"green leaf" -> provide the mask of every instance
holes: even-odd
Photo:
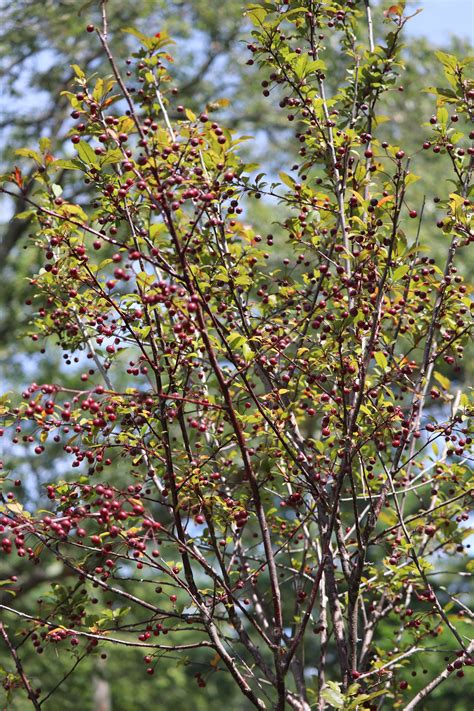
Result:
[[[92,94],[93,99],[97,102],[100,102],[104,94],[104,82],[102,78],[97,79],[97,80],[94,88]]]
[[[230,348],[235,349],[240,347],[248,341],[244,336],[237,332],[232,332],[227,338],[227,342]]]
[[[395,282],[399,281],[409,270],[411,268],[407,265],[402,265],[394,270],[392,277],[393,281]]]
[[[252,349],[248,343],[244,343],[242,347],[242,350],[244,358],[248,361],[253,359],[254,357],[255,359],[255,355]]]
[[[344,698],[340,690],[339,685],[334,682],[328,682],[326,686],[323,690],[321,694],[323,698],[328,704],[334,708],[341,709],[344,707]]]
[[[239,286],[247,286],[251,284],[252,283],[252,279],[247,274],[243,274],[238,276],[235,280],[235,284]]]
[[[283,172],[279,172],[279,177],[282,182],[291,189],[293,190],[295,185],[295,182],[293,178],[287,174]]]
[[[153,36],[148,36],[144,34],[132,27],[128,27],[121,30],[122,32],[133,35],[140,41],[142,45],[148,49],[158,49],[169,44],[175,44],[170,38],[166,31],[162,31]]]
[[[85,141],[80,141],[76,148],[78,156],[84,163],[88,164],[97,164],[97,157],[94,151],[89,144]]]
[[[16,150],[15,149],[15,154],[19,156],[30,158],[31,158],[41,164],[42,160],[42,159],[40,155],[35,151],[31,149],[27,148],[20,148]]]
[[[136,29],[132,27],[122,28],[122,32],[133,35],[134,36],[147,46],[147,42],[151,39]]]
[[[167,232],[167,228],[165,224],[163,223],[155,223],[150,226],[149,231],[149,235],[152,240],[160,235],[165,233]]]
[[[193,122],[197,119],[196,114],[191,110],[187,108],[185,108],[185,114],[188,121]]]
[[[437,59],[442,63],[444,67],[451,69],[455,69],[458,64],[458,59],[454,56],[438,50],[434,52]]]
[[[406,235],[403,230],[399,229],[396,234],[396,239],[394,252],[396,256],[400,256],[406,251],[407,247],[407,239]]]
[[[263,23],[268,13],[266,9],[260,6],[255,6],[249,8],[245,14],[248,16],[251,21],[255,26],[259,26],[263,25]]]
[[[449,119],[449,115],[447,109],[443,107],[442,107],[437,110],[437,116],[438,122],[445,131]]]
[[[386,693],[386,689],[382,689],[369,694],[362,694],[357,696],[351,703],[348,707],[347,706],[348,711],[358,711],[362,704],[373,699],[378,697],[381,695]]]
[[[56,168],[68,170],[83,170],[83,165],[80,161],[76,160],[65,160],[61,159],[56,161],[55,161],[53,166],[56,170]]]
[[[451,383],[449,379],[438,372],[434,372],[433,375],[434,379],[438,382],[445,391],[449,391]]]
[[[379,351],[379,352],[375,353],[375,360],[377,364],[381,369],[381,370],[386,371],[388,365],[388,361],[386,357],[383,353]]]
[[[102,167],[106,165],[119,163],[123,159],[123,155],[119,148],[107,151],[106,155],[100,158],[99,162]]]
[[[452,90],[447,88],[439,87],[427,87],[422,90],[426,93],[430,93],[443,98],[446,101],[450,102],[454,102],[458,99],[456,93]]]
[[[36,211],[32,209],[15,214],[14,218],[19,220],[24,219],[28,219],[34,215]]]
[[[48,137],[41,137],[39,141],[39,146],[42,153],[44,153],[50,149],[51,147],[51,139]]]
[[[406,176],[405,182],[405,186],[407,187],[412,184],[420,180],[420,176],[410,173]]]
[[[82,69],[76,64],[72,64],[71,67],[73,70],[77,78],[81,79],[85,79],[85,75]]]
[[[63,204],[55,210],[60,214],[77,217],[83,222],[87,222],[87,216],[83,210],[80,206],[68,203]]]
[[[456,131],[450,135],[450,142],[454,144],[458,143],[464,136],[464,132],[463,134],[461,131]]]

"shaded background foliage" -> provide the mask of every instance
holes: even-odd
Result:
[[[261,75],[249,64],[245,45],[248,33],[242,0],[127,0],[110,3],[110,28],[115,55],[122,64],[130,50],[130,37],[119,30],[132,26],[150,33],[165,28],[177,41],[173,71],[184,104],[200,110],[206,105],[240,133],[256,136],[250,151],[265,160],[264,169],[270,173],[292,165],[294,146],[289,140],[298,127],[289,127],[282,114],[272,114],[269,103],[262,98]],[[22,166],[23,158],[15,152],[23,146],[34,146],[40,136],[49,137],[54,157],[66,157],[71,152],[66,137],[71,124],[69,102],[61,93],[70,87],[73,74],[71,62],[79,64],[87,74],[107,72],[101,52],[84,29],[86,23],[98,21],[98,3],[73,0],[4,0],[0,5],[3,18],[3,37],[0,46],[1,88],[4,108],[0,120],[0,160],[3,170],[13,165]],[[188,664],[180,664],[143,683],[143,662],[140,650],[112,649],[107,659],[87,658],[46,705],[47,710],[90,709],[125,711],[140,708],[171,708],[182,711],[191,707],[196,711],[218,710],[224,701],[229,709],[243,711],[248,707],[227,673],[191,657]],[[3,202],[3,222],[0,235],[0,376],[6,389],[20,390],[34,376],[40,382],[50,382],[61,365],[61,355],[54,351],[37,363],[26,340],[18,340],[27,327],[23,304],[28,290],[26,277],[36,270],[39,256],[34,249],[24,250],[28,236],[28,224],[8,217],[24,207]],[[439,162],[439,173],[428,173],[420,120],[431,113],[434,98],[420,89],[428,83],[436,87],[441,71],[429,39],[417,37],[406,40],[404,91],[388,91],[384,103],[386,140],[400,144],[409,154],[416,153],[412,165],[413,173],[423,174],[425,194],[415,193],[418,211],[426,198],[421,240],[435,253],[441,237],[433,229],[436,218],[434,200],[441,177],[443,162]],[[0,582],[17,575],[23,610],[40,596],[62,596],[68,584],[67,573],[53,558],[48,566],[34,572],[22,569],[21,561],[15,560],[13,571],[0,559]],[[20,450],[10,454],[9,467],[22,474],[24,504],[40,507],[42,494],[41,483],[61,467],[59,461],[37,463]],[[24,661],[35,684],[51,690],[72,664],[60,655],[33,655],[25,649]],[[460,688],[454,679],[442,687],[437,698],[420,707],[463,711],[468,708],[469,683]],[[274,218],[275,205],[253,201],[248,212],[257,228],[264,230]],[[333,52],[328,84],[334,88],[344,82],[343,68],[337,53]],[[446,44],[446,51],[463,57],[471,49],[466,41],[451,37]],[[199,693],[193,676],[198,670],[208,679],[206,694]],[[6,585],[1,585],[0,598],[5,605],[13,598]],[[28,702],[17,697],[10,708],[20,711],[28,708]],[[436,660],[419,659],[420,676],[425,665],[435,666]],[[8,667],[7,655],[0,646],[0,666]],[[469,576],[462,578],[460,593],[469,589]],[[376,27],[383,15],[380,5],[375,15]],[[77,195],[85,191],[82,184],[73,185]],[[70,369],[62,377],[75,381]],[[119,479],[124,474],[118,468],[114,475]],[[392,630],[387,629],[387,640],[392,639]]]

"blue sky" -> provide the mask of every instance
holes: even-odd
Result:
[[[422,1],[414,0],[407,0],[406,9],[410,14],[420,7],[424,11],[412,19],[405,27],[406,34],[414,36],[425,35],[434,44],[441,45],[445,43],[452,34],[469,39],[474,46],[474,0],[426,0]]]

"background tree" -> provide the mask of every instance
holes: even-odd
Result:
[[[325,176],[325,165],[324,155],[320,153],[320,148],[312,146],[310,146],[311,150],[315,152],[313,157],[314,163],[311,167],[312,170],[315,171],[315,177],[319,176],[320,172],[318,172],[322,169],[321,175],[323,176],[320,180],[325,180],[324,176]],[[294,230],[295,229],[293,225],[296,224],[293,222],[286,222],[286,224],[282,224],[280,228],[276,227],[275,232],[275,238],[278,243],[278,239],[282,239],[286,232],[289,230]],[[295,201],[295,197],[286,198],[283,202],[283,204],[288,206],[289,207],[299,200],[301,202],[300,190],[296,190],[295,195],[297,196]],[[239,187],[243,190],[242,196],[238,191],[237,188],[235,189],[237,190],[236,195],[238,197],[242,197],[250,192],[250,193],[255,192],[255,187],[252,191],[250,188],[252,187],[251,184],[246,186],[245,184],[244,184]],[[63,198],[61,197],[62,196],[55,194],[59,192],[58,188],[54,188],[53,192],[49,194],[54,200],[57,206],[53,206],[53,210],[55,210],[58,205],[58,200],[60,204]],[[79,328],[80,333],[72,334],[73,336],[74,334],[74,343],[67,345],[72,347],[80,342],[81,338],[79,337],[85,337],[83,333],[82,335],[82,330],[83,329]],[[70,590],[68,593],[64,593],[60,588],[58,588],[56,594],[57,598],[60,600],[61,604],[63,604],[64,600],[64,596],[67,595],[70,597]],[[71,167],[72,166],[62,163],[54,163],[51,167],[55,168],[59,168],[61,170],[67,169]],[[170,113],[172,119],[173,115],[179,116],[180,112],[177,108],[176,102],[174,102],[174,107],[175,105],[176,109],[175,111],[172,104]],[[369,208],[374,206],[367,205],[369,206],[365,206],[361,203],[363,210],[362,212],[362,216],[363,218],[367,209],[367,212],[372,212]],[[438,131],[442,131],[438,134],[440,138],[444,138],[444,134],[442,133],[443,127],[444,126],[439,127],[438,123],[435,123],[436,129]],[[280,298],[287,297],[289,298],[289,294],[285,294],[284,291],[285,289],[289,290],[290,288],[289,284],[285,285],[287,286],[283,285],[283,296],[280,296]],[[29,468],[31,459],[30,454],[26,449],[25,453],[26,457],[26,461]],[[285,182],[290,184],[293,189],[293,179],[286,177],[285,178]],[[275,260],[269,260],[273,267],[276,267],[279,261],[278,259],[273,259]],[[247,349],[252,347],[247,345],[247,348],[243,348],[244,358],[246,357],[244,353],[247,353],[247,357],[250,355]],[[295,118],[295,123],[301,118],[306,118],[303,113],[302,117],[299,113]],[[42,148],[45,152],[50,151],[50,147],[49,147],[44,143]],[[246,345],[245,343],[236,343],[235,346],[236,349],[242,347]],[[46,231],[50,229],[52,228],[50,227],[46,227],[45,237],[49,238],[51,236],[49,232]],[[96,189],[98,184],[97,179],[93,177],[92,184],[93,184]],[[229,268],[229,266],[226,259],[223,258],[223,265],[225,268]],[[245,282],[244,282],[238,286],[240,287],[244,293],[246,289],[242,288],[246,286]],[[28,198],[28,194],[26,194],[22,189],[23,197],[24,198]],[[108,156],[107,160],[109,160],[114,157],[113,156],[113,152],[112,151],[112,155]],[[120,467],[114,466],[115,471],[120,471]],[[332,642],[328,642],[328,649],[331,650],[331,646]],[[358,20],[357,18],[353,18],[355,19],[354,27],[356,27]],[[339,97],[340,99],[347,101],[347,97],[341,96],[343,97]],[[71,186],[77,184],[77,181],[71,181]],[[316,248],[316,244],[312,246],[316,249],[315,254],[319,254],[319,253]],[[238,278],[243,277],[246,275],[242,275],[238,274],[240,275],[233,275],[237,277]],[[288,375],[292,375],[289,373],[282,373],[282,377]],[[235,255],[231,253],[229,259],[231,259],[235,257]],[[120,374],[120,368],[118,368],[119,375],[118,376],[119,378],[123,377]],[[370,146],[367,150],[368,152],[373,151],[371,147]],[[312,430],[310,427],[308,434],[310,437]],[[331,182],[329,182],[328,185],[323,186],[325,187],[329,186],[330,189],[331,187]],[[295,275],[293,273],[290,278],[295,279]],[[131,584],[133,587],[133,581],[128,581],[130,586]],[[124,239],[121,234],[117,239]],[[80,144],[82,147],[82,151],[86,150],[85,147]],[[65,185],[67,185],[67,184],[64,180],[60,181]],[[15,465],[18,471],[18,464],[16,461]],[[285,614],[289,614],[289,610],[285,610]],[[267,89],[268,88],[264,87],[264,91],[266,94]],[[309,198],[306,195],[303,202]],[[74,373],[72,376],[68,376],[72,379],[74,379]],[[76,256],[73,251],[72,257],[78,257]],[[351,209],[354,209],[355,205],[351,205]],[[329,223],[332,218],[331,216],[330,216],[326,216],[329,217]],[[311,250],[312,248],[307,246],[306,244],[306,248]],[[266,273],[264,279],[268,279],[267,278],[268,275]],[[289,304],[290,308],[292,306],[291,302],[291,298]],[[438,376],[442,378],[446,376],[444,376],[441,374]],[[63,384],[62,382],[63,388],[66,381],[63,380]],[[121,270],[121,266],[116,268],[120,271]],[[299,279],[301,277],[296,273],[297,278]],[[103,188],[103,184],[100,184],[99,187]],[[397,238],[402,234],[402,233],[398,234],[397,233]],[[339,199],[337,195],[335,195],[335,199]],[[104,249],[107,249],[107,245],[104,245]],[[76,323],[76,331],[79,326]],[[199,663],[195,660],[193,660],[193,663]],[[369,120],[373,120],[371,119],[374,118],[369,116]],[[299,130],[301,130],[301,124],[300,125],[298,129]],[[290,255],[292,253],[289,251],[289,247],[287,247]],[[226,282],[224,278],[224,283],[223,281],[224,287]],[[367,159],[370,160],[370,156],[367,156]],[[242,339],[242,334],[236,334],[239,335]],[[362,109],[362,112],[366,111],[366,109]],[[331,181],[331,176],[329,173],[329,178]],[[356,215],[360,220],[360,215]],[[76,297],[71,295],[71,299]],[[239,482],[237,481],[235,485],[237,486]],[[276,88],[278,92],[279,87],[277,86]],[[251,254],[250,259],[254,258]],[[271,317],[268,317],[270,322],[271,321]],[[282,219],[282,223],[283,223],[284,219],[284,216]],[[258,392],[259,396],[263,394]],[[291,396],[288,396],[288,397],[291,401]],[[257,422],[254,422],[254,425],[257,425]],[[298,284],[298,282],[296,279],[295,283]],[[249,524],[249,529],[250,527],[253,524]],[[375,95],[379,92],[375,91]],[[286,165],[281,167],[285,167],[288,169]],[[450,225],[446,224],[446,228]],[[94,360],[94,356],[92,356],[92,360]],[[278,407],[274,408],[278,411]],[[55,177],[54,180],[57,180],[57,177]],[[273,405],[270,405],[270,410]],[[323,137],[324,136],[324,132],[322,132]],[[90,161],[90,154],[89,156],[89,163]],[[79,173],[77,172],[78,173],[73,173],[73,175]],[[266,78],[264,81],[268,81]],[[206,141],[207,139],[207,133],[206,135]],[[364,195],[362,199],[365,199]],[[300,216],[298,219],[302,219]],[[380,228],[383,225],[379,225]],[[290,235],[293,233],[290,231]],[[240,259],[239,261],[239,267],[240,265]],[[105,269],[107,265],[105,265],[104,268]],[[75,387],[72,384],[71,387]],[[283,395],[286,393],[280,393]],[[284,398],[285,402],[287,398]],[[208,664],[206,668],[209,668]],[[82,216],[80,219],[83,220]],[[370,96],[370,91],[368,95]],[[316,158],[319,160],[314,160]],[[384,197],[389,197],[388,195]],[[304,259],[306,257],[303,257],[303,261]],[[346,260],[343,260],[343,264],[344,262]],[[84,156],[81,157],[84,159]],[[456,228],[459,229],[459,226]],[[449,362],[446,364],[449,365]],[[443,149],[444,151],[444,147],[443,145]],[[21,187],[23,188],[23,184]],[[452,207],[451,205],[451,209],[453,209]],[[324,243],[324,239],[323,237],[323,241]],[[54,257],[54,253],[53,251],[53,255]],[[76,267],[72,267],[73,269]],[[423,290],[421,290],[422,292],[423,294]],[[146,330],[147,326],[145,326]],[[299,415],[302,413],[298,413]],[[324,427],[321,429],[325,429]],[[94,135],[97,135],[97,131],[96,134]],[[61,205],[58,206],[62,207]],[[245,295],[244,297],[241,298],[245,298]],[[448,542],[451,542],[451,538],[450,541]],[[331,22],[331,20],[328,21]],[[313,155],[312,152],[311,155]],[[324,274],[324,272],[321,273]],[[71,290],[74,291],[74,289]],[[70,348],[67,349],[70,350]],[[291,390],[288,391],[291,392]],[[307,427],[307,425],[304,426]],[[63,602],[61,602],[62,599]],[[31,158],[31,153],[30,156]],[[27,157],[29,156],[24,156]],[[119,227],[120,229],[120,224]],[[334,236],[333,234],[332,237]],[[122,278],[121,276],[120,279]],[[281,284],[280,287],[281,289]],[[322,339],[325,340],[327,339]],[[237,366],[238,368],[238,363]],[[260,376],[261,378],[261,373]],[[258,427],[257,430],[258,432]],[[317,432],[317,427],[316,430]],[[238,477],[239,478],[240,474]],[[196,514],[199,515],[201,514]],[[334,654],[334,649],[333,652]]]

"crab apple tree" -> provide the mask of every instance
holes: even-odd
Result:
[[[12,661],[3,688],[25,695],[37,709],[50,689],[38,689],[34,671],[21,661],[28,644],[41,654],[71,654],[76,660],[122,644],[143,650],[145,684],[182,654],[203,695],[219,673],[229,675],[248,708],[304,711],[329,708],[412,709],[453,677],[463,684],[472,663],[471,611],[457,585],[470,569],[467,523],[472,505],[470,404],[463,377],[463,357],[471,326],[472,290],[463,277],[472,238],[470,191],[474,90],[466,62],[440,51],[447,87],[434,90],[433,115],[424,117],[422,151],[431,151],[433,172],[442,156],[452,169],[420,206],[411,201],[416,156],[384,140],[384,96],[399,89],[403,68],[400,47],[407,16],[402,3],[388,8],[375,38],[370,1],[290,0],[248,7],[249,38],[247,64],[258,64],[269,113],[281,110],[298,147],[298,161],[269,178],[239,157],[241,138],[227,129],[216,104],[196,114],[182,104],[170,77],[170,39],[164,31],[149,36],[130,29],[137,49],[123,68],[114,58],[104,1],[102,26],[86,25],[91,40],[110,62],[110,75],[88,77],[75,65],[76,84],[71,89],[70,157],[57,160],[43,138],[39,150],[21,149],[31,161],[34,191],[17,168],[3,178],[2,191],[27,202],[32,249],[41,250],[43,266],[31,279],[32,338],[47,358],[47,348],[64,350],[65,365],[54,383],[32,383],[23,393],[2,398],[3,442],[47,463],[52,447],[63,452],[43,488],[43,502],[37,511],[21,503],[18,474],[4,459],[0,517],[2,557],[22,557],[32,568],[54,558],[68,571],[67,586],[25,612],[20,598],[2,606],[1,632]],[[347,66],[347,81],[333,94],[327,88],[326,46],[337,44]],[[59,180],[68,170],[82,173],[86,190],[72,201]],[[251,224],[256,199],[273,206],[274,221],[254,229]],[[421,238],[439,241],[445,262],[437,264]],[[21,648],[8,627],[12,616],[21,618]],[[452,571],[447,580],[438,572],[440,564]]]

